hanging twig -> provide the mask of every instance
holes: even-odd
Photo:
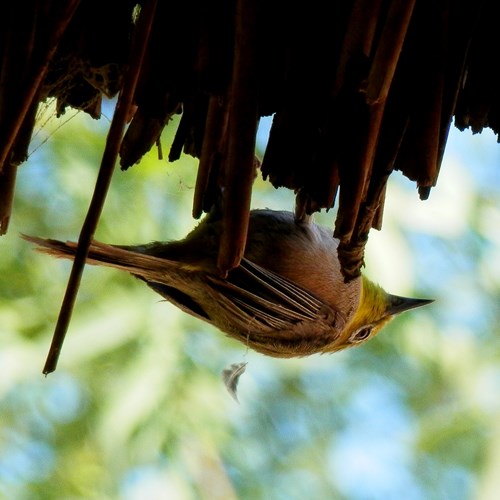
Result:
[[[257,11],[259,3],[255,4],[252,0],[239,0],[237,5],[235,55],[229,112],[227,157],[225,161],[223,205],[223,218],[224,230],[221,238],[217,265],[222,274],[239,265],[244,252],[248,227],[251,195],[255,173],[254,159],[255,155],[255,143],[258,121],[257,109],[258,99],[258,79],[256,45],[257,34]]]
[[[394,75],[409,25],[416,0],[394,0],[390,6],[379,43],[375,52],[374,59],[371,65],[367,81],[366,94],[368,104],[384,101],[386,100]]]
[[[216,95],[210,96],[205,126],[204,136],[203,140],[194,193],[192,214],[194,218],[198,219],[207,208],[207,203],[208,199],[212,199],[214,194],[210,189],[210,180],[213,176],[215,163],[222,152],[223,143],[227,132],[227,117],[226,106],[223,105],[223,99]]]
[[[55,370],[69,324],[90,244],[94,235],[109,187],[132,101],[146,50],[156,8],[157,0],[149,0],[144,5],[138,23],[136,36],[132,46],[129,71],[126,76],[122,92],[120,94],[108,134],[99,172],[90,206],[79,237],[78,246],[59,316],[46,362],[43,371],[45,375]]]

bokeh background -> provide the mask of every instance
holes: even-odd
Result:
[[[364,272],[394,294],[436,299],[435,304],[401,315],[370,343],[338,354],[280,361],[252,352],[203,323],[180,312],[129,275],[104,268],[87,267],[57,371],[45,378],[41,373],[70,270],[70,263],[36,253],[18,234],[77,240],[92,192],[110,119],[95,121],[81,113],[69,113],[58,120],[49,105],[41,113],[29,160],[20,167],[13,218],[8,234],[0,239],[0,499],[175,499],[307,499],[390,500],[464,499],[495,500],[500,489],[500,145],[488,130],[479,135],[452,130],[438,182],[427,202],[420,201],[414,184],[395,172],[389,182],[382,232],[370,233]],[[197,223],[190,216],[197,162],[188,156],[170,165],[153,151],[127,172],[116,171],[96,238],[106,242],[126,244],[181,238]],[[293,210],[293,192],[275,189],[258,178],[253,197],[253,206]],[[231,363],[249,362],[238,387],[239,405],[230,397],[221,379],[221,371]],[[335,212],[318,214],[317,221],[333,228]],[[264,148],[269,121],[263,120],[258,147]],[[174,126],[169,126],[161,139],[167,152]],[[104,114],[112,115],[111,103]]]

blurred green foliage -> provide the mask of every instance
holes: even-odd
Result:
[[[42,143],[20,169],[14,211],[9,233],[0,240],[0,496],[10,499],[305,499],[495,499],[500,487],[497,471],[500,464],[500,271],[500,176],[494,168],[499,156],[493,137],[453,133],[438,185],[427,202],[419,202],[413,185],[395,174],[389,185],[383,230],[369,236],[366,272],[392,293],[437,298],[434,305],[402,315],[368,345],[333,355],[278,361],[249,351],[204,323],[184,315],[131,276],[103,268],[87,267],[57,371],[44,379],[41,373],[71,265],[34,252],[18,233],[76,240],[91,196],[108,124],[79,114],[62,126],[54,119],[41,129],[35,142]],[[96,237],[101,241],[124,244],[180,238],[195,225],[190,215],[197,162],[188,156],[170,165],[151,151],[143,161],[126,172],[116,171]],[[257,179],[253,199],[254,206],[293,209],[293,194]],[[230,363],[249,361],[239,385],[239,406],[228,394],[219,375]],[[319,221],[333,227],[334,212],[317,216]],[[162,139],[165,151],[171,139],[172,125]]]

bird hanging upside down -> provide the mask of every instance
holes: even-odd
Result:
[[[252,210],[245,253],[239,267],[232,269],[224,279],[217,270],[218,243],[222,227],[220,219],[210,214],[182,240],[133,246],[119,246],[94,242],[90,247],[88,258],[90,264],[109,266],[131,273],[180,309],[215,326],[232,338],[261,353],[271,356],[283,358],[333,352],[370,340],[395,314],[427,304],[432,300],[405,298],[389,294],[363,276],[345,283],[337,255],[338,240],[334,239],[329,230],[313,223],[296,221],[292,212],[265,210]],[[38,245],[40,251],[59,257],[72,259],[76,251],[76,243],[22,236],[27,240]]]

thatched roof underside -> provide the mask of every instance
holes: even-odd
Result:
[[[373,0],[282,2],[272,0],[152,1],[110,0],[33,0],[26,2],[9,2],[2,6],[0,37],[0,230],[7,231],[17,166],[26,159],[38,104],[53,96],[60,114],[67,108],[77,108],[98,119],[102,96],[123,98],[120,120],[108,154],[113,164],[116,153],[123,169],[129,168],[154,146],[172,115],[183,113],[168,158],[173,162],[184,152],[200,159],[193,204],[195,218],[220,203],[226,231],[220,246],[219,265],[224,272],[238,264],[244,246],[252,188],[256,167],[275,187],[284,186],[296,192],[298,217],[338,205],[334,234],[340,241],[339,254],[347,280],[358,275],[362,265],[364,248],[370,228],[381,228],[386,181],[393,170],[400,170],[416,183],[421,198],[427,198],[437,179],[450,124],[478,132],[488,126],[498,133],[500,127],[498,74],[494,70],[499,48],[494,0],[467,2],[448,0]],[[255,140],[259,117],[274,115],[269,141],[261,165],[255,163]]]

